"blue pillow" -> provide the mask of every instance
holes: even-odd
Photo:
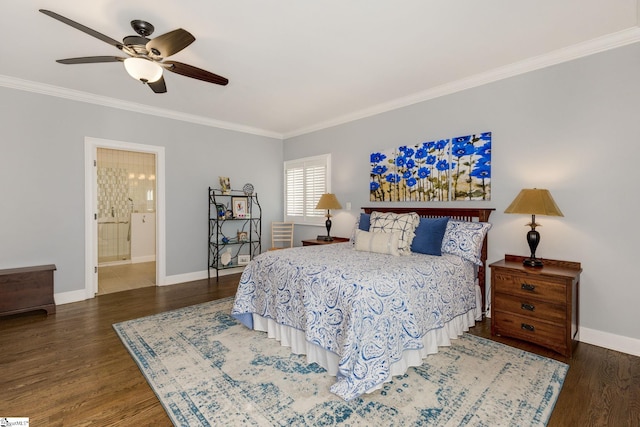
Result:
[[[362,213],[361,212],[358,228],[363,231],[367,231],[368,232],[370,228],[370,214]]]
[[[411,251],[413,252],[431,255],[441,256],[442,252],[442,243],[449,219],[449,217],[443,217],[439,218],[420,218],[420,222],[415,232],[415,236],[411,245]]]

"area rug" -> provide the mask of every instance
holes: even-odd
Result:
[[[305,357],[292,354],[264,333],[249,330],[229,316],[233,300],[228,298],[116,324],[114,328],[176,426],[233,426],[240,425],[273,426],[531,426],[546,425],[569,367],[565,364],[468,334],[454,341],[450,347],[443,347],[438,354],[428,356],[421,367],[411,369],[404,375],[396,377],[379,390],[347,402],[329,392],[329,387],[336,380],[316,364],[307,365]]]

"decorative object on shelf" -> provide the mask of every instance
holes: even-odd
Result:
[[[233,218],[246,218],[248,212],[247,207],[247,201],[248,201],[247,197],[231,197]]]
[[[245,231],[239,231],[238,230],[237,235],[238,242],[247,242],[248,240],[248,233]]]
[[[332,241],[333,239],[330,235],[331,224],[331,219],[330,209],[342,209],[342,207],[338,201],[335,195],[331,193],[324,193],[321,197],[317,204],[316,209],[326,209],[327,213],[326,215],[327,219],[325,223],[327,231],[327,236],[323,237],[325,241]]]
[[[251,258],[250,255],[238,255],[238,265],[247,265],[250,261]]]
[[[243,187],[242,189],[245,195],[249,196],[253,194],[254,190],[254,186],[250,183],[246,183]]]
[[[228,251],[223,253],[222,254],[220,260],[221,260],[221,264],[224,266],[226,266],[230,265],[232,257],[231,253]]]
[[[224,217],[226,212],[226,208],[225,205],[221,204],[216,204],[216,209],[218,217]]]
[[[530,257],[523,260],[523,265],[531,267],[543,267],[543,262],[539,259],[537,259],[535,253],[540,240],[540,234],[535,228],[540,225],[535,222],[535,215],[560,216],[564,216],[550,194],[549,190],[532,188],[534,189],[523,189],[506,209],[504,213],[517,214],[530,214],[532,217],[531,223],[526,225],[531,227],[526,236],[531,253]]]
[[[222,243],[226,244],[230,242],[229,238],[225,236],[224,237],[223,236],[221,240],[222,242]]]
[[[231,193],[230,177],[219,176],[220,187],[222,192],[222,194],[227,195]]]
[[[226,219],[232,219],[233,217],[233,212],[230,210],[226,210],[224,217]]]

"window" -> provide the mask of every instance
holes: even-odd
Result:
[[[330,154],[311,157],[284,162],[285,204],[285,221],[313,224],[323,224],[325,219],[325,211],[314,209],[323,193],[330,192],[329,178],[330,174]]]

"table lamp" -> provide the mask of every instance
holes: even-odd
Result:
[[[327,211],[326,217],[327,217],[326,224],[327,234],[328,235],[324,237],[324,241],[333,241],[333,239],[330,235],[331,221],[330,209],[342,209],[342,207],[338,201],[335,195],[331,193],[326,193],[321,196],[315,209],[326,209]]]
[[[543,267],[543,261],[536,258],[535,252],[540,240],[540,234],[535,228],[540,225],[535,222],[535,215],[560,216],[564,216],[556,204],[548,190],[532,188],[534,189],[523,189],[517,196],[504,212],[512,214],[532,214],[531,224],[527,224],[532,228],[528,232],[526,237],[531,253],[530,258],[524,258],[523,265],[531,267]]]

